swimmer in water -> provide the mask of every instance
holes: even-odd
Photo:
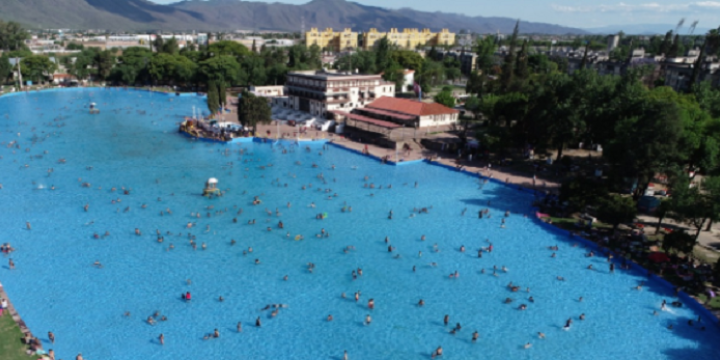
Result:
[[[541,332],[538,332],[538,338],[543,339],[545,339],[545,334]]]
[[[437,357],[439,357],[443,355],[443,350],[442,346],[438,346],[436,350],[431,354],[431,359],[433,359]],[[417,188],[417,184],[416,182],[416,186]]]

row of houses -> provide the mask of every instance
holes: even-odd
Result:
[[[611,59],[606,52],[589,52],[586,61],[586,67],[596,69],[600,75],[623,75],[630,69],[640,67],[648,67],[650,70],[646,78],[657,80],[679,92],[689,91],[690,82],[694,68],[700,55],[700,49],[691,49],[683,56],[671,58],[667,58],[663,55],[655,55],[647,54],[643,48],[633,50],[625,60]],[[709,81],[715,86],[720,86],[718,69],[720,69],[720,62],[717,56],[705,56],[700,63],[701,68],[698,74],[698,82]],[[558,50],[546,53],[550,56],[564,58],[568,60],[568,74],[580,69],[584,53],[584,49],[571,50],[559,49]]]
[[[336,32],[331,28],[327,28],[323,31],[319,31],[317,28],[313,28],[304,34],[306,47],[316,45],[324,49],[333,49],[336,51],[343,51],[349,49],[356,49],[361,48],[367,50],[375,48],[381,39],[387,38],[390,44],[405,49],[415,49],[422,46],[448,46],[456,44],[456,34],[446,29],[442,29],[438,32],[433,32],[429,29],[406,28],[400,31],[396,28],[392,28],[387,32],[381,32],[374,28],[362,33],[355,32],[349,28]]]

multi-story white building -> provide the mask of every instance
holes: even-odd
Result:
[[[393,98],[395,94],[395,83],[384,81],[380,75],[367,75],[350,72],[342,72],[327,70],[312,71],[303,71],[289,72],[287,76],[285,96],[288,98],[283,101],[285,106],[294,110],[305,112],[320,117],[327,118],[331,116],[329,112],[335,110],[341,110],[347,112],[357,108],[361,108],[379,98],[384,96]]]

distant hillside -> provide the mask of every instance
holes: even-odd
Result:
[[[500,32],[511,33],[516,19],[491,17],[471,17],[457,14],[424,12],[408,9],[388,9],[364,5],[344,0],[314,0],[302,5],[231,0],[190,0],[167,5],[161,5],[145,0],[0,0],[0,19],[17,21],[34,28],[108,29],[113,30],[170,30],[227,31],[240,29],[259,30],[300,31],[304,16],[306,30],[312,27],[341,29],[347,27],[362,31],[373,27],[385,32],[390,28],[430,28],[434,30],[447,27],[452,31],[467,30],[484,33]],[[520,29],[524,33],[543,33],[548,34],[585,33],[584,30],[549,24],[523,22]]]
[[[204,27],[206,22],[201,14],[194,13],[168,6],[160,5],[144,0],[0,0],[0,19],[7,21],[11,20],[19,22],[31,28],[61,28],[84,29],[139,30],[166,29],[178,30]]]

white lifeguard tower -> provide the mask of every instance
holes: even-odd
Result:
[[[220,196],[221,194],[220,190],[217,188],[218,180],[215,178],[209,178],[205,184],[205,188],[203,192],[203,196],[211,197],[214,196]]]

